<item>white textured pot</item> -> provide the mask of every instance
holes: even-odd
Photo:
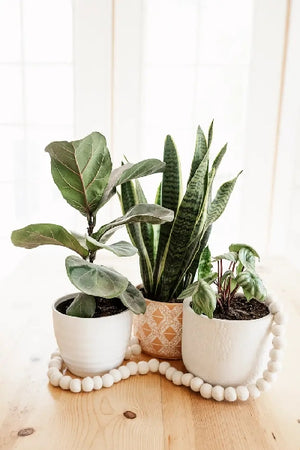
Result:
[[[252,384],[266,370],[271,346],[271,332],[272,314],[268,315],[259,319],[251,320],[232,320],[210,319],[204,315],[197,315],[190,306],[191,298],[184,299],[183,310],[182,359],[186,368],[192,373],[211,385],[234,386]]]
[[[76,293],[67,295],[57,300],[53,306],[53,318],[54,332],[61,355],[69,370],[74,374],[81,377],[98,375],[120,365],[123,361],[130,337],[132,324],[132,312],[128,309],[120,313],[111,316],[95,318],[82,318],[70,316],[60,313],[56,308],[61,302],[73,298],[77,295]]]

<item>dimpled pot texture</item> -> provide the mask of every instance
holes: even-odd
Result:
[[[191,298],[184,299],[183,310],[182,359],[187,370],[213,385],[232,386],[251,384],[261,375],[267,366],[272,337],[270,331],[273,318],[271,314],[259,319],[249,320],[232,320],[210,319],[204,315],[197,315],[190,306]]]
[[[149,299],[145,299],[146,303],[146,313],[135,317],[134,324],[135,335],[139,338],[143,352],[155,357],[167,359],[181,359],[181,346],[182,324],[182,311],[183,307],[182,303],[170,303],[155,301]]]
[[[53,306],[53,322],[55,335],[61,355],[68,368],[73,374],[81,377],[98,375],[120,365],[123,361],[130,337],[132,324],[132,312],[128,309],[118,314],[105,317],[91,318],[82,318],[70,316],[60,313],[56,308],[61,302],[73,298],[78,294],[74,293],[63,297],[57,300]]]

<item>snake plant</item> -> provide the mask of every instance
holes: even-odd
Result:
[[[53,179],[65,200],[87,218],[87,232],[85,236],[70,232],[60,225],[48,223],[33,224],[12,232],[11,239],[14,245],[29,249],[48,244],[63,246],[75,252],[78,256],[73,255],[66,258],[65,264],[68,277],[75,287],[81,291],[67,310],[67,314],[82,317],[93,317],[96,307],[96,297],[113,298],[119,298],[124,305],[136,313],[141,313],[145,311],[145,302],[141,292],[131,284],[126,277],[114,270],[103,265],[94,264],[96,252],[105,249],[119,256],[130,256],[136,253],[136,248],[128,242],[122,241],[107,245],[107,241],[117,229],[129,223],[150,222],[154,224],[159,224],[173,220],[173,212],[159,205],[148,205],[138,204],[127,210],[125,215],[103,225],[95,232],[97,211],[116,193],[116,187],[137,178],[163,171],[166,164],[156,159],[148,159],[135,164],[126,164],[112,171],[112,166],[110,154],[107,148],[105,137],[96,131],[81,140],[70,142],[63,141],[50,143],[46,148],[51,158],[51,170]]]
[[[237,179],[241,172],[236,177],[220,186],[214,198],[212,200],[212,187],[217,170],[227,149],[227,144],[222,148],[210,166],[209,158],[210,148],[213,135],[213,122],[209,128],[207,140],[199,125],[197,132],[195,149],[186,190],[182,196],[182,187],[180,163],[176,148],[173,139],[168,135],[165,140],[164,151],[164,161],[166,165],[161,184],[158,188],[155,203],[173,211],[175,217],[173,223],[167,223],[157,226],[150,224],[128,224],[127,229],[132,243],[137,247],[139,254],[141,275],[146,296],[157,301],[172,302],[194,279],[200,256],[208,241],[212,225],[222,214],[227,204]],[[119,196],[124,214],[134,206],[147,201],[138,179],[134,184],[132,181],[122,184]]]

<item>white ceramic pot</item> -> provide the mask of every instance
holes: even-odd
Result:
[[[128,309],[120,313],[111,316],[95,318],[82,318],[70,316],[60,313],[56,308],[61,302],[73,298],[78,294],[69,294],[57,300],[53,306],[53,318],[54,332],[61,355],[69,370],[75,375],[83,377],[88,376],[93,376],[107,371],[120,365],[123,361],[130,337],[132,324],[132,312]]]
[[[272,314],[268,315],[259,319],[249,320],[232,320],[210,319],[203,315],[197,315],[190,306],[191,298],[184,299],[183,310],[182,359],[187,370],[213,385],[232,386],[251,384],[266,370],[271,346],[271,334]]]

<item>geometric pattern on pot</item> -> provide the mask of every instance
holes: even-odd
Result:
[[[150,299],[145,299],[146,303],[146,312],[142,315],[136,316],[134,320],[135,334],[139,338],[141,347],[144,352],[152,356],[169,359],[181,359],[181,353],[182,319],[182,312],[183,308],[182,303],[170,303],[148,300]]]

